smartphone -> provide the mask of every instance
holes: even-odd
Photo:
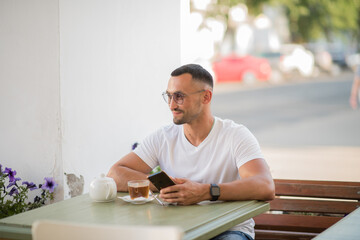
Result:
[[[175,184],[172,180],[164,171],[160,171],[160,172],[153,174],[149,176],[148,177],[148,178],[152,183],[159,191],[163,188],[165,188],[169,186],[175,185]]]

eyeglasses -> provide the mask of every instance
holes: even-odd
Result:
[[[172,94],[171,94],[167,92],[163,92],[162,94],[164,101],[168,104],[170,104],[172,98],[177,104],[182,105],[186,96],[194,94],[199,93],[206,91],[207,90],[201,90],[193,93],[185,94],[181,92],[176,92]]]

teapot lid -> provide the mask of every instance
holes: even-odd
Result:
[[[100,176],[94,179],[95,181],[102,182],[114,181],[112,178],[108,177],[106,177],[104,173],[101,173]]]

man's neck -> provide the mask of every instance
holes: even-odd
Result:
[[[186,124],[185,123],[183,127],[185,136],[190,143],[196,147],[200,145],[210,133],[213,126],[215,122],[215,119],[212,115],[204,120]]]

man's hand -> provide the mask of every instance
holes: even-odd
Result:
[[[188,205],[195,204],[202,201],[210,199],[210,195],[209,191],[210,187],[210,184],[203,184],[191,181],[187,179],[179,178],[172,178],[176,185],[165,188],[161,190],[159,196],[165,201],[171,203],[176,203],[180,205]]]

